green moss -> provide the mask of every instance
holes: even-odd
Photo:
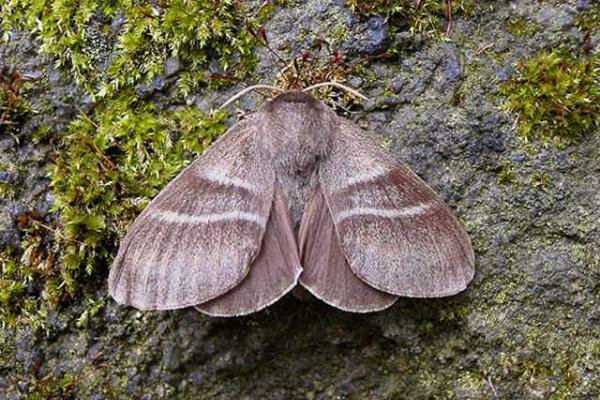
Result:
[[[533,34],[540,29],[538,25],[526,19],[522,18],[511,17],[508,21],[507,26],[507,32],[515,36],[528,36]]]
[[[0,254],[0,322],[2,326],[15,324],[19,322],[37,328],[43,328],[44,323],[47,312],[47,302],[38,296],[42,285],[50,285],[44,274],[44,270],[20,261],[18,253],[13,249],[5,249]],[[52,294],[51,289],[45,292]]]
[[[501,86],[501,93],[508,97],[503,108],[518,115],[518,131],[524,140],[538,139],[547,144],[567,145],[582,137],[585,133],[599,126],[600,122],[600,56],[596,54],[587,56],[574,54],[563,50],[554,50],[543,52],[519,65],[517,74],[512,80]]]
[[[25,293],[27,280],[23,273],[22,269],[14,259],[12,259],[11,254],[7,252],[0,254],[0,261],[2,265],[0,285],[0,315],[5,316],[10,315],[17,305],[16,299],[20,298]]]
[[[588,30],[592,30],[600,28],[600,9],[597,7],[590,7],[588,10],[580,13],[578,15],[575,22],[577,27],[584,32]]]
[[[27,398],[31,400],[62,399],[71,399],[76,397],[74,391],[79,381],[77,375],[70,373],[60,376],[48,375],[39,379],[32,376],[27,379],[29,390]]]
[[[547,191],[551,188],[552,182],[552,178],[548,174],[542,173],[535,173],[529,177],[528,184],[534,188],[538,190]]]
[[[41,51],[56,58],[56,63],[59,67],[68,68],[78,83],[97,96],[107,96],[118,92],[125,86],[150,83],[154,77],[163,74],[167,58],[174,57],[185,63],[185,70],[182,74],[180,88],[184,94],[203,81],[208,59],[218,59],[223,70],[231,69],[237,78],[243,76],[255,65],[254,47],[258,44],[245,26],[257,25],[258,16],[248,17],[242,2],[197,0],[193,1],[175,0],[160,2],[121,0],[102,1],[94,0],[75,1],[71,0],[9,0],[0,7],[0,15],[6,32],[13,28],[35,32],[41,40]],[[112,46],[116,51],[105,72],[98,70],[105,56],[100,49]],[[109,22],[117,16],[122,17],[124,21],[122,27],[112,27]],[[98,21],[105,21],[99,28]]]
[[[0,197],[7,199],[13,198],[16,192],[14,185],[8,182],[0,182]],[[0,173],[4,172],[8,171],[0,166]]]
[[[458,0],[450,2],[442,0],[425,0],[418,2],[411,0],[379,0],[375,1],[357,0],[347,0],[347,2],[353,10],[362,15],[371,15],[373,14],[384,15],[391,19],[394,25],[398,27],[408,27],[412,33],[422,33],[437,36],[442,32],[450,16],[460,13],[470,15],[477,9],[477,2],[470,0]],[[451,3],[451,9],[447,4]]]

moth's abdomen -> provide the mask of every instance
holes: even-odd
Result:
[[[318,178],[317,174],[318,168],[318,159],[316,156],[312,162],[305,164],[302,168],[298,168],[298,164],[280,169],[277,174],[277,180],[285,195],[288,205],[289,212],[295,233],[297,234],[307,201],[310,195],[318,183]]]

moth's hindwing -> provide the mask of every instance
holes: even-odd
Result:
[[[344,311],[361,312],[369,312],[382,310],[390,306],[396,301],[397,297],[383,292],[372,287],[360,280],[350,268],[338,242],[333,221],[322,194],[320,188],[316,188],[308,202],[303,218],[300,231],[300,248],[302,264],[304,269],[300,279],[301,284],[316,297],[329,304]]]
[[[238,316],[255,312],[268,306],[276,301],[295,287],[299,276],[302,271],[298,254],[296,242],[290,219],[286,202],[281,189],[276,185],[272,209],[267,224],[266,230],[258,257],[253,261],[249,273],[238,286],[218,297],[195,307],[200,311],[213,316]]]

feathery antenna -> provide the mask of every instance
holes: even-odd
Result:
[[[260,85],[254,85],[242,90],[222,104],[220,108],[224,108],[236,100],[243,96],[249,92],[256,90],[263,89],[271,90],[271,91],[283,93],[284,91],[283,89],[273,86],[268,85],[264,85],[258,84]]]
[[[368,98],[357,91],[345,85],[338,83],[339,82],[329,81],[331,82],[326,82],[318,83],[303,89],[302,92],[307,92],[320,87],[328,86],[332,86],[337,87],[346,91],[365,101],[366,101],[370,100]]]

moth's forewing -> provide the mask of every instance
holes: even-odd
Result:
[[[413,297],[439,297],[452,295],[464,290],[474,275],[474,257],[469,238],[463,227],[446,204],[430,187],[403,164],[388,154],[354,124],[340,118],[329,158],[320,165],[320,181],[326,202],[332,215],[341,249],[354,273],[362,280],[373,287],[394,295]]]
[[[204,154],[167,185],[134,222],[123,240],[110,272],[109,292],[117,302],[143,309],[173,309],[196,305],[218,297],[238,285],[248,273],[251,262],[258,256],[272,204],[275,172],[259,162],[254,150],[254,134],[257,128],[250,119],[240,123],[231,129]]]

